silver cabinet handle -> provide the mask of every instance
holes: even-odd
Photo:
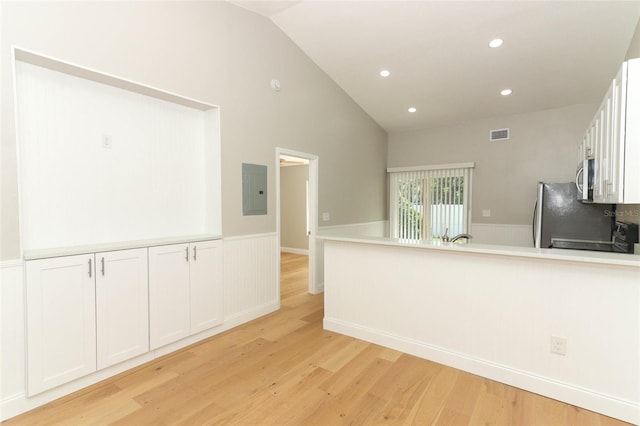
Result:
[[[103,277],[105,274],[105,260],[103,256],[101,259],[101,271]]]
[[[189,260],[189,247],[187,246],[185,250],[186,250],[185,260],[188,262]]]
[[[194,246],[193,249],[193,260],[196,261],[197,257],[197,246]]]
[[[92,262],[91,257],[88,261],[88,265],[89,269],[88,273],[89,277],[92,277]]]

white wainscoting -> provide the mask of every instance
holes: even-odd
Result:
[[[389,221],[377,221],[371,222],[329,226],[320,226],[318,229],[318,235],[333,235],[331,236],[339,235],[360,236],[381,237],[388,236],[389,225]]]
[[[278,309],[280,305],[279,282],[278,247],[277,234],[272,232],[267,234],[251,235],[225,238],[224,249],[224,293],[225,325],[232,324],[237,325]]]
[[[503,245],[527,247],[533,247],[532,230],[532,225],[504,224],[495,224],[473,223],[471,229],[472,243]]]
[[[30,398],[26,397],[25,336],[23,260],[0,262],[0,422],[39,406],[164,355],[192,344],[279,309],[280,305],[277,233],[264,234],[224,238],[224,324],[173,343],[111,367],[99,371]]]
[[[0,414],[4,412],[3,406],[4,402],[24,396],[25,387],[25,347],[23,275],[23,262],[20,260],[0,262],[0,403]]]
[[[318,236],[326,235],[337,236],[343,235],[346,236],[357,236],[384,237],[389,235],[389,221],[376,221],[370,222],[318,227]],[[324,292],[324,240],[320,238],[316,238],[316,280],[318,293]]]

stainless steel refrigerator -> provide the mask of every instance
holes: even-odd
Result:
[[[615,206],[608,204],[602,204],[584,203],[578,200],[577,188],[575,182],[563,183],[542,183],[538,183],[537,199],[533,217],[533,229],[534,247],[539,248],[561,248],[606,251],[611,251],[612,232],[615,222]]]

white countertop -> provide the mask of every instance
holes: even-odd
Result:
[[[631,254],[559,249],[539,249],[528,247],[494,245],[470,243],[456,243],[430,242],[422,240],[406,240],[390,238],[332,233],[333,234],[318,234],[317,238],[328,241],[340,241],[344,242],[391,246],[466,253],[473,253],[554,260],[577,262],[596,263],[610,265],[630,266],[640,268],[640,256]]]
[[[196,235],[141,240],[118,242],[75,246],[32,250],[25,250],[23,254],[24,260],[31,260],[54,257],[75,255],[80,254],[93,253],[131,249],[164,245],[177,244],[222,239],[221,235],[202,234]]]

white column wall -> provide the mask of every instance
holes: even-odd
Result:
[[[640,422],[640,270],[636,267],[619,266],[459,252],[453,252],[330,241],[325,241],[325,328],[403,351],[634,423]],[[550,352],[550,335],[567,338],[567,354],[562,356]]]

